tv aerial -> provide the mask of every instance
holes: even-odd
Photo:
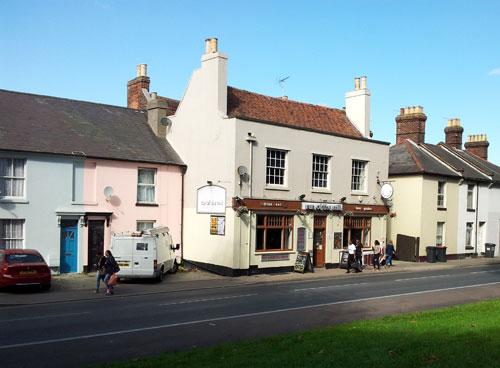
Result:
[[[289,76],[283,76],[278,78],[278,83],[281,89],[283,98],[285,95],[286,97],[285,92],[285,82],[291,77]]]

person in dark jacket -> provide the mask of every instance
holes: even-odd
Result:
[[[105,283],[107,288],[106,293],[106,295],[112,295],[114,291],[112,290],[114,289],[112,285],[109,285],[109,280],[112,275],[116,272],[118,272],[118,265],[112,254],[110,250],[107,250],[105,253],[106,259],[104,265],[105,274],[104,283]]]
[[[395,248],[391,239],[389,241],[386,246],[385,252],[386,260],[386,265],[388,266],[392,266],[392,259],[395,253]]]
[[[99,293],[100,283],[102,281],[104,281],[105,275],[105,271],[104,266],[106,259],[101,253],[97,253],[96,259],[94,265],[96,269],[96,286],[95,293]]]
[[[356,241],[356,249],[355,254],[356,264],[357,262],[360,270],[362,269],[363,262],[362,261],[362,246],[358,238]]]

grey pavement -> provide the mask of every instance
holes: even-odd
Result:
[[[478,257],[450,261],[442,263],[419,263],[395,261],[393,267],[381,267],[381,270],[373,270],[370,266],[359,274],[346,274],[346,270],[337,268],[331,269],[315,269],[313,273],[309,272],[304,274],[293,272],[270,274],[264,274],[236,277],[226,277],[195,269],[180,271],[172,275],[167,275],[161,283],[147,280],[125,280],[119,283],[115,290],[115,295],[124,296],[131,296],[216,288],[224,288],[265,283],[279,283],[334,278],[355,278],[361,275],[376,275],[401,272],[414,272],[445,269],[475,267],[483,265],[500,264],[500,257],[492,258]],[[104,286],[101,282],[101,292],[95,295],[95,273],[88,274],[66,274],[53,276],[52,290],[45,292],[30,289],[10,290],[0,290],[0,306],[8,306],[32,304],[38,304],[104,298]]]

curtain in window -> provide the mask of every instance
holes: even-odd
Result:
[[[0,159],[0,195],[6,197],[24,197],[24,173],[25,159]]]
[[[155,171],[153,170],[139,170],[138,185],[138,201],[141,202],[151,202],[151,203],[155,202],[155,187],[154,183]]]
[[[23,228],[24,220],[0,220],[0,249],[6,249],[23,248]]]

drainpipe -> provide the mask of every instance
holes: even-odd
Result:
[[[183,254],[184,243],[183,242],[183,222],[184,210],[184,195],[185,177],[185,173],[187,169],[188,168],[184,167],[182,168],[181,185],[181,235],[181,261],[182,263],[184,259]]]
[[[252,132],[248,132],[246,140],[249,144],[249,197],[252,198],[252,193],[253,171],[253,144],[257,142],[255,135],[254,136]],[[249,219],[248,226],[248,249],[249,247],[248,254],[248,275],[250,275],[251,258],[252,248],[251,240],[252,238],[252,214],[249,210],[248,215]]]
[[[475,221],[475,254],[478,255],[477,249],[478,243],[478,223],[479,201],[478,203],[479,197],[479,183],[476,183],[476,204],[475,208],[476,208],[475,214],[476,212]]]

